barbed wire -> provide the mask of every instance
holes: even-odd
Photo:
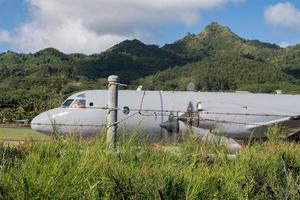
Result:
[[[234,113],[228,112],[216,112],[204,111],[200,113],[202,114],[219,115],[228,115],[245,116],[257,116],[274,117],[294,117],[299,115],[293,115],[277,114],[269,114],[261,113],[263,114],[259,113],[240,113],[232,112]]]
[[[134,113],[108,126],[117,125],[124,122],[138,114],[142,116],[146,116],[150,117],[153,116],[157,117],[158,113],[161,116],[169,116],[173,113],[177,113],[177,120],[198,120],[195,122],[201,123],[201,121],[213,122],[214,123],[237,124],[241,125],[264,126],[271,126],[269,125],[265,125],[258,123],[248,123],[226,120],[221,120],[205,118],[201,116],[210,115],[220,115],[243,116],[252,116],[275,117],[287,117],[289,118],[300,117],[300,115],[273,114],[267,113],[249,113],[227,112],[218,112],[204,111],[206,110],[200,111],[195,111],[189,112],[186,110],[159,109],[143,109],[143,105],[145,94],[146,96],[146,91],[143,91],[143,95],[140,104],[139,108],[130,108],[130,111],[133,111]],[[82,127],[102,127],[106,124],[97,125],[93,124],[76,124],[54,123],[31,123],[31,125],[59,126]],[[113,110],[123,110],[120,108],[108,108],[108,106],[101,107],[95,107],[75,108],[69,107],[65,109],[91,109],[89,110],[95,109],[106,110],[109,112]],[[138,89],[139,85],[133,85],[118,83],[112,83],[122,87],[129,87],[133,88],[134,87]],[[99,83],[104,85],[113,84],[106,81]],[[0,104],[0,106],[3,105],[7,106],[10,105],[16,105],[14,104]],[[54,98],[62,97],[64,95],[57,95],[57,97],[51,97]],[[194,116],[185,116],[187,113]],[[195,114],[199,115],[196,118],[195,115]]]
[[[64,126],[79,127],[101,127],[105,126],[105,124],[95,125],[96,124],[91,125],[93,124],[72,124],[56,123],[30,123],[30,125],[45,126],[50,126],[54,127],[59,126]]]
[[[195,114],[212,115],[224,115],[243,116],[255,116],[274,117],[300,117],[300,115],[295,114],[293,115],[279,114],[261,113],[247,113],[229,112],[220,112],[202,111],[194,111],[192,112],[188,112],[191,114]],[[180,110],[162,109],[150,109],[134,108],[130,108],[130,111],[145,112],[165,113],[187,113],[187,110]],[[85,108],[78,108],[81,109],[96,109],[109,110],[109,108],[107,107],[87,107]],[[123,110],[120,108],[115,108],[115,110]],[[73,109],[78,109],[76,108],[70,108]]]
[[[139,108],[137,109],[130,109],[131,111],[135,111],[135,112],[127,117],[120,120],[113,124],[111,125],[114,125],[122,123],[126,121],[134,116],[138,114],[142,116],[150,117],[153,116],[155,117],[160,116],[170,116],[171,113],[177,113],[177,116],[175,116],[179,119],[186,120],[198,120],[199,122],[203,121],[207,121],[216,123],[231,124],[247,125],[258,126],[266,126],[259,123],[248,123],[225,120],[210,119],[201,117],[202,114],[223,115],[247,116],[258,116],[275,117],[279,117],[296,118],[300,116],[298,115],[292,115],[270,114],[249,113],[245,113],[213,112],[206,112],[208,111],[200,112],[196,111],[191,113],[200,115],[198,117],[188,116],[184,116],[184,114],[188,112],[181,110],[169,110],[149,109],[145,109]],[[63,126],[84,127],[102,127],[105,125],[79,124],[74,124],[54,123],[31,123],[31,125],[36,125],[57,126]],[[95,109],[110,110],[106,105],[105,107],[83,108],[70,108],[73,109]],[[121,110],[120,108],[116,108],[113,110]],[[142,112],[146,112],[148,114],[146,114]],[[182,113],[180,116],[178,113]]]
[[[186,120],[198,120],[192,122],[197,122],[201,123],[203,121],[216,123],[229,124],[235,124],[249,126],[253,126],[268,127],[272,126],[272,124],[268,124],[254,123],[241,122],[226,120],[220,120],[212,119],[197,117],[180,117],[177,119],[181,120],[185,119]],[[85,124],[72,124],[54,123],[31,123],[31,125],[35,125],[42,126],[42,125],[47,126],[53,126],[53,127],[57,126],[61,126],[80,127],[101,127],[106,126],[106,124],[97,125]],[[138,114],[141,115],[139,112],[135,112],[127,117],[122,119],[119,121],[110,125],[107,125],[108,127],[111,126],[117,125],[126,121],[130,118]]]
[[[263,124],[259,123],[252,123],[240,122],[225,120],[221,120],[209,119],[205,118],[202,118],[198,119],[200,123],[201,120],[202,121],[206,121],[215,123],[230,124],[235,124],[249,126],[257,126],[266,127],[270,127],[270,125]]]
[[[103,124],[99,125],[80,124],[67,124],[59,123],[55,124],[49,123],[32,123],[29,125],[46,126],[59,127],[63,126],[72,127],[101,127],[107,126]],[[258,124],[252,123],[247,123],[231,121],[224,120],[220,120],[208,119],[201,118],[200,117],[199,122],[203,121],[207,121],[217,123],[230,124],[234,124],[245,125],[245,126],[249,125],[256,126],[262,126],[270,127],[271,125]],[[109,127],[112,126],[117,125],[126,121],[135,115],[140,114],[137,112],[117,122],[110,125],[106,125]],[[194,119],[192,118],[183,118],[186,119]],[[196,125],[195,127],[197,127]]]
[[[121,119],[121,120],[107,126],[110,127],[116,125],[117,125],[126,121],[130,118],[138,114],[139,114],[139,112],[135,112],[137,113],[134,113],[123,119]]]

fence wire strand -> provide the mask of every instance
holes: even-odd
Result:
[[[197,113],[198,117],[184,116],[185,113],[187,113],[187,110],[183,110],[161,109],[143,109],[144,98],[146,94],[146,91],[141,91],[143,93],[139,108],[130,108],[130,111],[133,111],[134,113],[110,125],[110,126],[117,125],[124,122],[133,117],[139,114],[139,115],[149,117],[155,116],[153,117],[157,118],[158,114],[161,114],[158,116],[168,116],[172,113],[177,113],[177,119],[194,120],[198,120],[199,124],[202,120],[203,121],[215,123],[232,124],[246,125],[257,126],[265,126],[259,123],[248,123],[240,122],[225,120],[220,120],[205,118],[202,116],[209,115],[214,115],[237,116],[253,116],[272,117],[276,117],[299,118],[300,116],[298,115],[275,114],[263,113],[248,113],[226,112],[221,112],[199,111],[194,111],[189,114],[196,115]],[[103,124],[99,125],[91,124],[75,124],[53,123],[31,123],[31,125],[59,126],[86,127],[101,127],[106,126]],[[65,109],[74,109],[105,110],[109,112],[112,110],[116,110],[119,111],[123,109],[119,108],[115,108],[111,109],[106,106],[101,107],[96,107],[74,108],[70,107]],[[138,85],[134,85],[118,83],[112,83],[122,87],[138,88]],[[0,103],[0,107],[8,106],[13,104],[1,104]],[[108,82],[103,82],[103,84],[108,85]]]

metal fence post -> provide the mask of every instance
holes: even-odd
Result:
[[[117,145],[117,118],[118,98],[118,76],[114,75],[112,75],[108,77],[108,109],[107,120],[108,124],[107,139],[107,144],[115,149],[116,149]]]

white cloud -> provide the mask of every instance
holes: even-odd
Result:
[[[5,43],[10,41],[10,36],[9,32],[8,32],[4,30],[0,30],[0,42],[5,42]]]
[[[162,24],[170,22],[181,23],[187,26],[195,24],[199,19],[199,14],[202,10],[218,8],[230,2],[239,3],[245,0],[41,0],[26,0],[31,9],[32,15],[29,21],[18,27],[14,36],[8,41],[18,49],[27,52],[37,51],[43,48],[50,47],[54,47],[67,53],[71,52],[94,53],[102,51],[113,45],[125,39],[136,38],[144,39],[145,35],[152,35],[156,27]]]
[[[282,42],[278,44],[280,47],[285,48],[289,46],[291,46],[291,44],[287,42]]]
[[[43,29],[39,23],[33,23],[27,24],[21,27],[20,32],[15,43],[18,47],[24,51],[36,51],[48,47],[54,47],[64,52],[74,52],[93,53],[98,52],[110,47],[115,44],[127,38],[127,37],[121,35],[107,34],[98,34],[95,32],[84,27],[82,23],[78,21],[66,21],[56,25],[46,25]]]
[[[300,31],[300,11],[292,4],[288,2],[284,2],[286,3],[279,3],[274,5],[268,6],[265,10],[264,14],[265,16],[266,22],[272,25],[277,26],[286,27],[293,30]]]
[[[296,41],[290,42],[284,42],[286,41],[279,43],[278,45],[283,48],[294,46],[300,43],[298,42],[300,41],[294,42]]]

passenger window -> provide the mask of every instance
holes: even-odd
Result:
[[[86,100],[82,99],[76,99],[72,105],[70,106],[73,108],[85,108],[86,106]]]
[[[75,99],[68,99],[63,103],[62,107],[64,107],[65,108],[70,106],[74,100]]]

